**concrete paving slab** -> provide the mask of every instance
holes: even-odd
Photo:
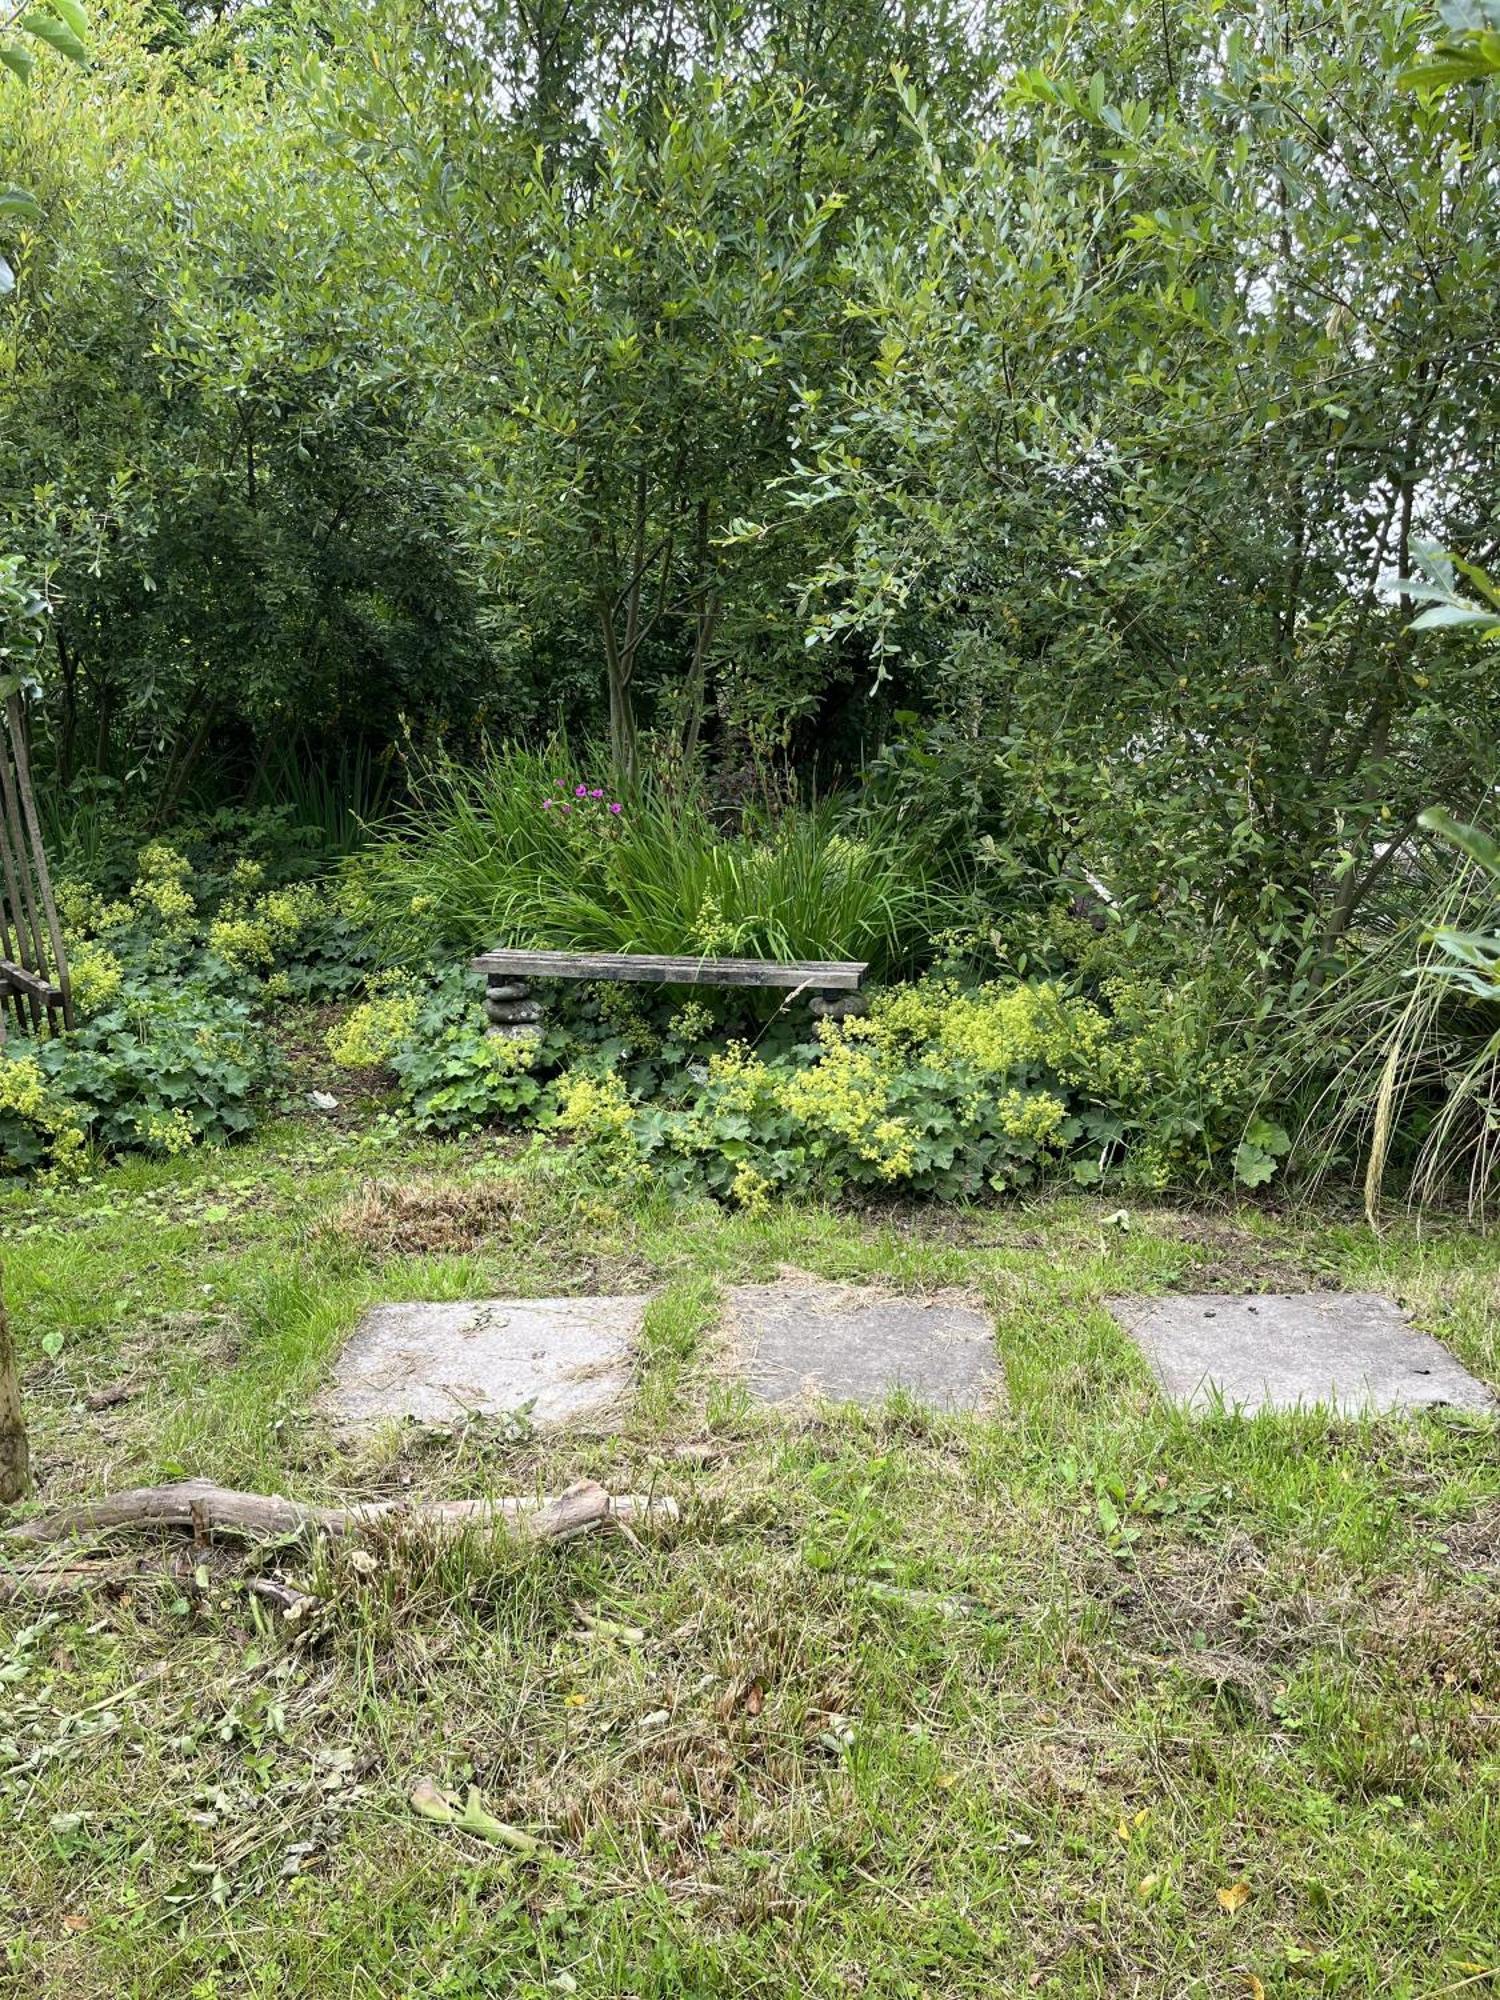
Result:
[[[1397,1304],[1379,1294],[1179,1295],[1110,1301],[1110,1312],[1145,1354],[1166,1396],[1196,1411],[1218,1402],[1246,1413],[1321,1405],[1343,1414],[1399,1411],[1444,1406],[1477,1412],[1496,1411],[1496,1398],[1433,1337],[1415,1330]]]
[[[337,1358],[332,1384],[320,1404],[333,1418],[356,1426],[405,1417],[436,1424],[513,1413],[530,1404],[532,1423],[553,1425],[599,1415],[629,1390],[633,1347],[646,1299],[634,1296],[472,1301],[452,1304],[407,1303],[377,1306],[367,1312]]]
[[[979,1410],[1003,1400],[1004,1388],[990,1316],[949,1295],[919,1300],[799,1278],[785,1278],[774,1283],[733,1287],[728,1298],[742,1346],[749,1390],[757,1400],[778,1406],[818,1399],[877,1407],[898,1390],[939,1411]]]

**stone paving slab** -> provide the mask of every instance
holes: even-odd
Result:
[[[340,1353],[321,1407],[334,1418],[356,1426],[405,1417],[436,1424],[454,1423],[470,1415],[493,1416],[512,1413],[531,1403],[531,1422],[547,1426],[598,1415],[628,1392],[632,1351],[646,1302],[641,1296],[472,1301],[453,1304],[388,1304],[368,1310]]]
[[[1167,1397],[1197,1411],[1218,1402],[1246,1413],[1321,1405],[1343,1414],[1390,1412],[1444,1406],[1479,1412],[1496,1411],[1496,1398],[1433,1337],[1415,1330],[1397,1304],[1379,1294],[1180,1295],[1110,1301],[1110,1312],[1145,1355]]]
[[[804,1278],[784,1278],[774,1283],[733,1287],[728,1299],[742,1345],[745,1372],[752,1397],[771,1405],[786,1405],[817,1399],[878,1407],[897,1389],[931,1408],[949,1412],[988,1408],[1003,1400],[1004,1384],[989,1316],[950,1296],[916,1300]]]

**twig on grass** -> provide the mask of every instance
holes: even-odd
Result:
[[[548,1499],[500,1497],[421,1502],[405,1499],[327,1508],[278,1496],[236,1491],[200,1478],[129,1490],[25,1520],[6,1532],[5,1540],[55,1543],[83,1535],[117,1530],[188,1529],[200,1540],[214,1534],[269,1541],[317,1530],[332,1535],[354,1534],[378,1525],[405,1525],[451,1537],[473,1530],[504,1529],[530,1541],[563,1540],[610,1524],[623,1528],[666,1524],[679,1518],[677,1504],[671,1498],[612,1494],[595,1481],[585,1480]]]

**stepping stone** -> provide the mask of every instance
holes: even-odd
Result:
[[[353,1425],[406,1418],[449,1425],[472,1415],[493,1416],[516,1412],[530,1403],[532,1422],[547,1426],[597,1415],[623,1396],[630,1385],[632,1349],[646,1303],[642,1297],[578,1297],[557,1299],[489,1300],[449,1304],[397,1303],[368,1310],[337,1359],[332,1385],[319,1404],[333,1418]]]
[[[1467,1373],[1437,1340],[1412,1328],[1404,1312],[1381,1294],[1320,1294],[1176,1295],[1110,1301],[1109,1311],[1146,1356],[1166,1396],[1196,1411],[1213,1407],[1216,1401],[1245,1413],[1321,1405],[1341,1414],[1377,1413],[1443,1406],[1488,1413],[1498,1408],[1491,1391]]]
[[[728,1300],[743,1341],[749,1389],[757,1400],[778,1406],[817,1398],[877,1407],[897,1389],[937,1411],[979,1410],[1001,1401],[1004,1389],[990,1317],[949,1296],[916,1300],[799,1278],[732,1288]]]

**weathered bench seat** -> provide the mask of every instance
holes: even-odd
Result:
[[[816,1013],[834,1017],[861,1004],[842,997],[855,994],[867,967],[864,961],[774,961],[744,958],[497,949],[474,958],[471,968],[487,976],[486,1014],[496,1031],[512,1035],[535,1034],[541,1008],[530,996],[530,980],[537,978],[570,980],[743,987],[811,992]]]

